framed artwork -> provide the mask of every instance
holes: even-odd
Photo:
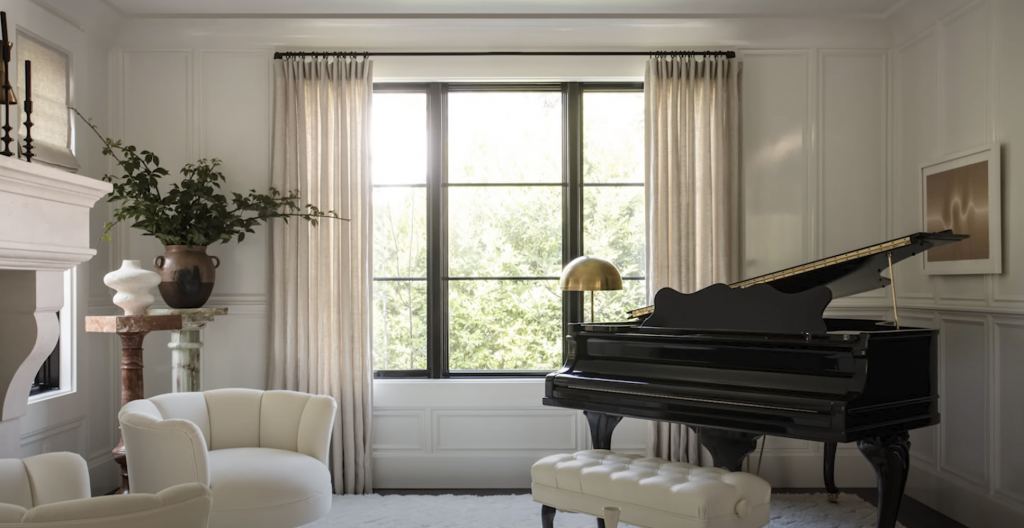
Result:
[[[952,230],[955,234],[969,234],[968,239],[928,250],[923,257],[925,274],[997,274],[1002,272],[1001,231],[1001,177],[999,144],[993,143],[984,146],[960,152],[926,164],[921,167],[923,200],[924,228],[929,232]]]

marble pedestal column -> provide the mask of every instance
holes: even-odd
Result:
[[[148,333],[153,331],[179,329],[183,326],[181,316],[173,315],[151,316],[147,315],[131,316],[86,316],[85,321],[86,332],[116,333],[122,340],[122,359],[121,368],[122,376],[121,407],[131,401],[144,398],[143,353],[143,340]],[[115,462],[121,467],[122,484],[117,494],[129,493],[129,485],[123,437],[113,451]]]
[[[182,320],[182,328],[171,332],[171,340],[168,346],[172,351],[172,392],[195,392],[200,390],[200,356],[203,344],[200,338],[200,330],[208,323],[213,321],[215,316],[228,314],[228,308],[201,307],[192,309],[175,309],[171,308],[155,309],[151,308],[146,311],[148,315],[179,315]]]

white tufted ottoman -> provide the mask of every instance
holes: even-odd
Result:
[[[570,454],[551,455],[536,462],[531,469],[533,501],[543,503],[542,518],[543,528],[552,528],[555,510],[585,513],[601,517],[605,506],[619,507],[621,521],[646,528],[759,528],[768,524],[771,487],[765,480],[751,474],[670,462],[657,458],[649,458],[603,450],[588,450]]]

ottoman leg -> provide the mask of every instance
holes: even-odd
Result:
[[[547,505],[542,505],[542,510],[541,514],[542,522],[542,528],[553,528],[553,520],[557,509]]]
[[[603,510],[604,514],[603,519],[605,522],[605,528],[618,528],[618,523],[620,516],[621,512],[618,507],[604,507]]]

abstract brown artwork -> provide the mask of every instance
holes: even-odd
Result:
[[[924,229],[929,232],[950,231],[955,234],[968,235],[966,239],[950,244],[933,248],[926,252],[922,260],[924,273],[932,275],[963,274],[997,274],[1002,272],[1001,181],[1000,144],[992,143],[954,153],[921,166],[921,210]]]
[[[926,186],[926,228],[929,233],[950,229],[955,233],[970,235],[970,238],[957,243],[931,249],[924,254],[929,262],[987,259],[990,255],[989,232],[989,191],[988,187],[989,171],[987,160],[928,175]]]

